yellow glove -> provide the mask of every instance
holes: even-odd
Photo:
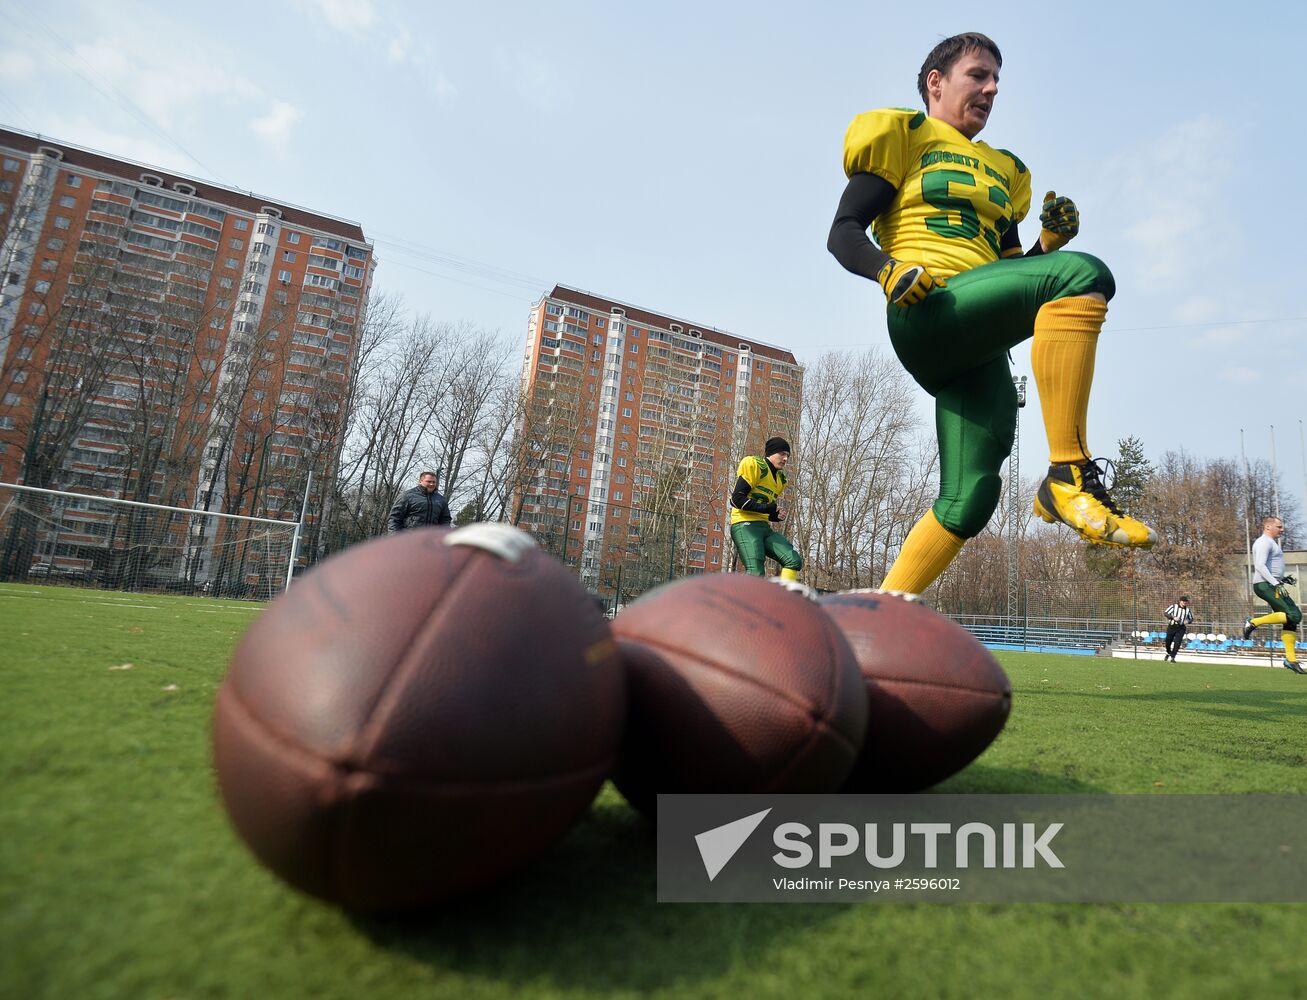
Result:
[[[1047,253],[1052,252],[1064,246],[1078,233],[1079,225],[1078,209],[1072,200],[1064,196],[1060,197],[1050,190],[1044,197],[1040,217],[1041,228],[1040,241],[1042,249]]]
[[[921,301],[933,288],[946,286],[946,280],[930,274],[923,265],[906,263],[889,258],[877,274],[877,281],[882,287],[889,302],[903,308]]]

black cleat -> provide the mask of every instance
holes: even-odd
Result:
[[[1248,640],[1252,635],[1257,626],[1252,621],[1251,617],[1246,619],[1243,626],[1242,637],[1244,640]]]
[[[1296,661],[1292,661],[1286,658],[1282,662],[1283,667],[1297,674],[1307,674],[1307,670],[1304,670]]]

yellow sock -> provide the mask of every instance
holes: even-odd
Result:
[[[798,580],[798,570],[787,568],[781,568],[779,574],[780,578],[786,580]]]
[[[1087,410],[1094,369],[1097,340],[1107,313],[1106,303],[1093,296],[1073,296],[1048,302],[1039,309],[1034,322],[1031,362],[1040,397],[1050,454],[1050,464],[1079,463],[1090,459],[1086,438]]]
[[[898,557],[881,585],[882,589],[918,594],[924,591],[947,567],[965,544],[966,539],[952,533],[939,524],[932,510],[928,510],[910,531],[902,546]]]
[[[1272,612],[1259,617],[1252,618],[1251,621],[1254,625],[1259,626],[1270,624],[1277,624],[1282,625],[1287,622],[1287,615],[1283,612]]]
[[[1285,647],[1285,658],[1292,662],[1296,662],[1295,647],[1295,632],[1287,631],[1282,631],[1281,638]]]

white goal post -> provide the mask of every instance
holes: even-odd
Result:
[[[290,585],[302,523],[101,497],[0,482],[0,579],[19,582],[76,584],[114,590],[151,590],[264,600]]]

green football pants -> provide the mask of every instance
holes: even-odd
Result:
[[[1256,596],[1270,606],[1273,612],[1283,612],[1286,616],[1286,623],[1281,627],[1287,631],[1295,632],[1302,618],[1300,610],[1284,588],[1274,588],[1269,583],[1261,582],[1254,584],[1253,590]]]
[[[748,575],[765,576],[765,560],[769,557],[775,560],[784,568],[799,571],[802,567],[802,559],[784,534],[773,530],[768,521],[745,521],[731,525],[731,538]]]
[[[1001,490],[1001,469],[1012,448],[1018,406],[1007,358],[1008,350],[1032,336],[1036,315],[1043,304],[1061,298],[1098,292],[1110,300],[1116,288],[1110,272],[1102,262],[1087,254],[1061,251],[1051,254],[1002,260],[963,272],[910,308],[889,307],[888,320],[891,342],[906,370],[936,401],[936,426],[940,455],[940,491],[932,510],[941,526],[966,539],[980,533],[996,508]]]

